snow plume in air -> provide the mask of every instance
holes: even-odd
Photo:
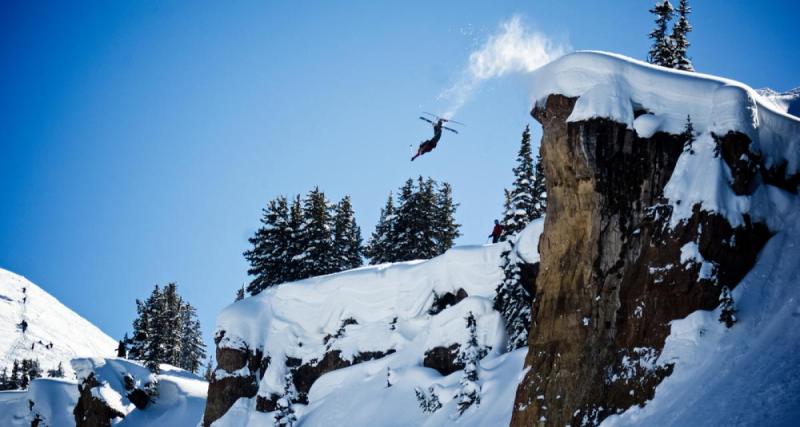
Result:
[[[531,72],[566,53],[567,48],[554,42],[548,37],[542,33],[530,30],[524,24],[519,16],[514,16],[510,19],[502,23],[496,33],[490,36],[486,42],[477,50],[470,54],[468,67],[458,81],[451,87],[439,95],[439,99],[450,102],[445,117],[450,117],[456,113],[484,81],[513,73],[524,73]]]

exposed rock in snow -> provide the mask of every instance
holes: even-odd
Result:
[[[72,358],[82,356],[114,356],[117,342],[78,314],[68,308],[42,289],[23,277],[0,268],[0,371],[4,366],[10,370],[15,359],[38,359],[43,372],[54,369],[61,363],[65,371],[65,378],[73,378],[73,372],[69,362]]]

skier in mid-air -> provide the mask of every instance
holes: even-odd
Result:
[[[442,135],[442,129],[448,130],[457,134],[457,131],[448,127],[444,126],[444,123],[449,122],[460,124],[461,123],[439,117],[429,113],[425,113],[437,118],[435,122],[424,117],[419,117],[420,119],[433,124],[434,134],[432,138],[424,141],[420,144],[417,152],[411,159],[412,162],[418,157],[433,150],[437,145]]]

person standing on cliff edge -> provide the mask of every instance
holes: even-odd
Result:
[[[492,237],[492,243],[497,243],[503,231],[503,227],[496,218],[494,221],[494,227],[491,233],[488,237]]]

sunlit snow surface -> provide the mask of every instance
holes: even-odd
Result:
[[[92,324],[39,287],[23,277],[0,268],[0,370],[6,366],[10,372],[14,359],[37,359],[44,371],[55,368],[61,362],[67,378],[72,378],[71,358],[81,356],[115,356],[117,342]],[[27,324],[24,334],[20,325],[24,319]]]

